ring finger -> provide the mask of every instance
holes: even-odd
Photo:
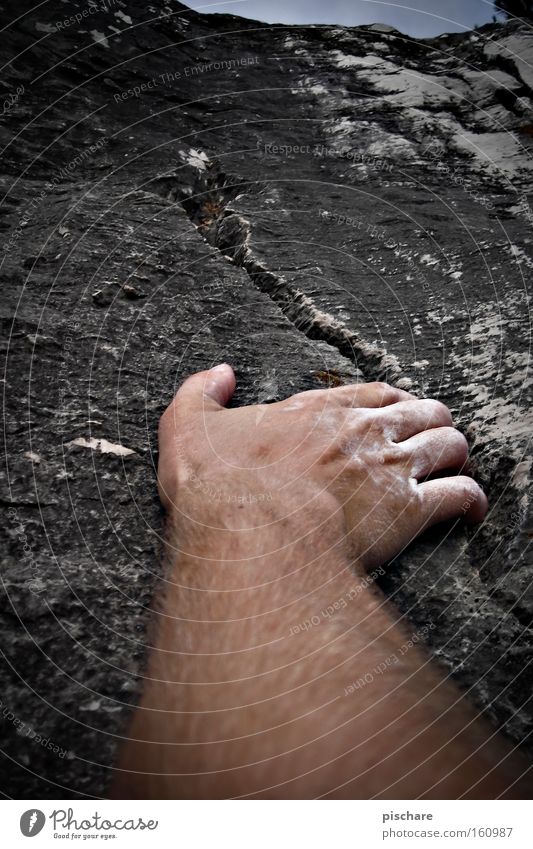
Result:
[[[448,408],[439,401],[432,399],[403,401],[372,411],[373,418],[382,424],[383,429],[393,441],[400,442],[432,428],[448,427],[452,426],[452,417]]]
[[[419,480],[437,472],[449,469],[463,469],[468,457],[468,443],[463,434],[453,427],[439,427],[424,431],[398,444],[399,448],[411,457],[412,465],[412,475]]]

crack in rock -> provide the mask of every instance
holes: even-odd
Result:
[[[318,308],[311,298],[299,289],[271,271],[255,257],[251,246],[251,227],[249,222],[228,205],[248,184],[217,169],[216,165],[212,164],[197,178],[192,195],[183,198],[182,205],[189,218],[209,244],[218,249],[223,256],[246,271],[254,285],[271,298],[296,328],[310,339],[323,341],[337,349],[341,355],[355,363],[367,380],[385,380],[401,388],[409,389],[413,388],[413,380],[404,376],[396,356],[388,353],[378,345],[361,339],[357,333],[326,312]],[[170,190],[168,196],[176,198],[180,194]]]

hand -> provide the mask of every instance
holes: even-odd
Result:
[[[345,538],[351,556],[367,568],[390,560],[429,525],[460,516],[479,522],[487,512],[487,498],[472,478],[456,473],[464,468],[469,450],[464,436],[453,427],[451,414],[445,405],[435,400],[418,400],[411,394],[383,383],[360,384],[300,393],[275,404],[224,409],[235,389],[235,377],[230,366],[222,365],[188,378],[163,416],[160,425],[159,492],[169,513],[199,524],[206,523],[206,500],[241,507],[267,500],[282,503],[284,516],[311,511],[317,523],[335,524],[338,536]],[[224,528],[257,528],[257,510],[251,511],[249,525],[237,509],[225,513]],[[451,475],[428,480],[429,476],[446,471]],[[264,521],[271,521],[270,511]]]

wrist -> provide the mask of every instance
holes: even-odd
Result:
[[[297,488],[293,485],[290,490],[265,487],[260,480],[251,476],[233,476],[229,484],[228,479],[203,481],[201,486],[192,481],[180,486],[178,497],[167,511],[167,540],[177,546],[177,551],[202,559],[238,562],[253,560],[275,554],[284,558],[295,545],[316,555],[331,551],[345,556],[346,527],[343,511],[337,500],[326,491],[317,493],[310,485],[299,483]]]
[[[267,611],[276,611],[275,619],[277,636],[289,636],[304,630],[292,627],[318,616],[324,624],[331,614],[337,623],[348,614],[350,627],[357,621],[353,610],[358,609],[363,619],[373,610],[383,609],[383,597],[374,583],[382,569],[368,572],[347,555],[346,534],[342,509],[330,497],[318,499],[312,509],[307,503],[303,510],[294,510],[283,495],[261,505],[248,500],[240,505],[206,498],[196,492],[185,493],[175,509],[169,512],[167,520],[167,562],[193,594],[199,591],[212,603],[215,596],[220,618],[238,619],[259,615],[259,623],[269,628]],[[175,589],[167,587],[168,605],[175,608]]]

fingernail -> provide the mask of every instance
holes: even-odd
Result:
[[[219,372],[217,371],[222,371],[228,368],[229,367],[227,363],[222,363],[213,368],[212,371]]]

